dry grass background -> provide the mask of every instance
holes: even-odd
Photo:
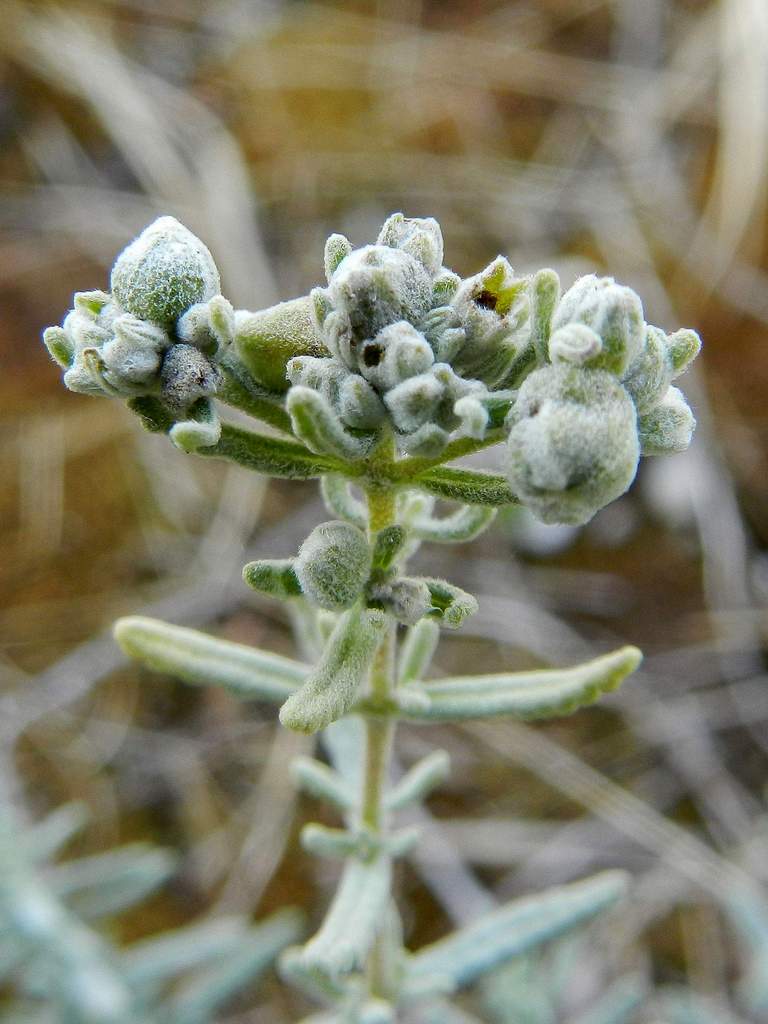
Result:
[[[641,291],[651,321],[699,328],[706,351],[688,385],[701,427],[688,455],[644,464],[635,490],[578,534],[538,528],[511,516],[473,549],[439,555],[439,570],[479,594],[482,612],[438,654],[442,668],[563,663],[625,640],[647,651],[645,670],[605,706],[544,727],[492,726],[403,731],[398,754],[408,763],[436,742],[451,750],[455,774],[429,810],[446,821],[399,877],[409,942],[423,942],[496,900],[609,865],[626,864],[636,875],[635,898],[595,937],[562,1019],[617,971],[644,969],[660,983],[688,983],[725,1006],[745,955],[714,900],[735,870],[768,888],[766,604],[768,597],[768,490],[766,204],[768,185],[768,7],[763,0],[393,0],[389,3],[196,0],[34,3],[3,0],[0,4],[0,636],[2,783],[32,818],[71,797],[87,801],[94,818],[80,849],[93,851],[139,835],[182,851],[178,880],[118,926],[126,939],[180,923],[207,908],[271,909],[284,902],[303,902],[318,919],[332,878],[297,850],[298,824],[323,810],[294,796],[286,771],[288,758],[306,743],[275,729],[271,714],[123,666],[107,630],[117,614],[145,611],[288,652],[291,635],[277,608],[246,594],[239,581],[245,553],[288,555],[320,511],[312,485],[272,483],[182,456],[110,403],[65,393],[38,340],[42,326],[60,321],[73,290],[104,286],[113,255],[154,215],[172,212],[209,242],[233,302],[253,309],[304,292],[320,278],[323,239],[336,229],[362,244],[390,210],[439,217],[451,266],[468,274],[501,251],[521,270],[554,264],[567,282],[585,269],[602,268]],[[270,984],[231,1021],[297,1020],[304,1003]],[[636,1020],[658,1020],[649,1000]]]

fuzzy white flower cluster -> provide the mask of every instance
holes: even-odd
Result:
[[[170,216],[156,220],[119,256],[111,274],[111,292],[80,292],[62,327],[47,328],[44,338],[53,356],[65,369],[64,382],[74,391],[156,401],[155,420],[171,422],[171,438],[187,451],[217,444],[222,431],[211,399],[221,382],[220,370],[234,376],[240,400],[269,404],[312,453],[358,464],[367,459],[387,432],[401,454],[439,459],[452,439],[508,440],[507,476],[514,495],[545,522],[582,523],[626,490],[634,478],[640,456],[680,451],[689,445],[695,421],[682,393],[672,383],[700,351],[697,333],[684,329],[670,335],[646,322],[638,295],[608,277],[584,276],[561,296],[558,274],[548,269],[520,277],[501,255],[479,273],[464,279],[443,265],[443,238],[436,220],[395,214],[388,218],[374,243],[355,249],[343,235],[333,234],[325,244],[326,287],[259,312],[235,311],[221,293],[217,268],[204,244]]]
[[[215,394],[218,377],[213,360],[220,349],[230,342],[235,323],[231,306],[220,294],[219,274],[209,251],[200,240],[172,217],[160,217],[120,254],[111,273],[111,293],[96,291],[76,293],[73,307],[61,327],[47,327],[43,337],[52,355],[65,370],[64,382],[71,391],[128,398],[157,393],[174,416],[184,416],[197,401]]]

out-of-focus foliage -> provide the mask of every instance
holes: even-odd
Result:
[[[318,279],[323,238],[338,229],[362,245],[391,209],[439,216],[458,271],[465,273],[502,253],[521,271],[552,264],[566,285],[583,272],[607,270],[643,294],[648,318],[668,329],[691,322],[706,340],[706,358],[685,385],[700,426],[689,455],[643,466],[640,489],[579,531],[540,527],[514,512],[472,549],[445,549],[438,571],[480,594],[480,611],[438,665],[442,674],[503,671],[591,657],[591,641],[638,644],[648,653],[642,676],[606,709],[529,734],[514,725],[435,727],[455,766],[447,796],[432,799],[431,813],[445,821],[397,881],[411,913],[404,923],[409,946],[420,946],[511,896],[609,866],[630,868],[637,896],[621,916],[602,925],[553,1003],[562,1020],[585,1019],[611,985],[646,971],[677,990],[634,1011],[636,1021],[765,1019],[765,931],[718,882],[730,866],[766,889],[765,738],[768,692],[762,657],[768,580],[765,392],[768,380],[765,236],[768,16],[761,0],[707,0],[332,3],[22,3],[2,5],[0,100],[0,418],[0,636],[4,690],[0,731],[7,798],[41,812],[75,796],[93,812],[79,853],[105,852],[120,841],[152,839],[182,852],[180,880],[114,926],[125,942],[189,922],[205,909],[267,912],[285,902],[322,903],[332,884],[300,853],[292,822],[317,812],[297,799],[283,766],[307,741],[276,732],[257,709],[127,670],[103,631],[118,614],[141,611],[294,654],[285,621],[239,583],[243,555],[293,554],[315,516],[312,485],[264,486],[244,473],[184,459],[96,402],[65,397],[37,339],[84,280],[107,281],[112,256],[157,214],[173,214],[208,241],[231,299],[254,309],[304,292]],[[309,1006],[265,981],[261,1006],[239,1020],[295,1021]],[[424,754],[422,739],[405,730],[399,754],[408,765]],[[582,762],[561,764],[556,757],[578,745]],[[491,1013],[477,1002],[466,1009],[483,1019]]]

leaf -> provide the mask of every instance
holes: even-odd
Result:
[[[307,446],[311,451],[353,461],[363,458],[371,449],[372,437],[358,438],[348,431],[337,414],[328,402],[320,393],[302,385],[294,385],[287,394],[286,407],[291,419],[295,433]]]
[[[428,976],[447,978],[457,988],[470,984],[479,977],[506,961],[551,939],[600,912],[625,894],[628,876],[621,871],[608,871],[585,880],[551,889],[543,893],[511,903],[485,915],[473,924],[421,950],[410,958],[406,976],[406,987]]]
[[[574,1024],[626,1024],[635,1019],[635,1011],[641,1007],[648,994],[648,985],[641,975],[630,975],[613,983],[590,1009],[578,1017]]]
[[[248,932],[237,948],[220,963],[198,974],[174,993],[169,1016],[171,1024],[203,1024],[220,1018],[217,1011],[238,992],[255,981],[274,960],[281,951],[299,936],[301,917],[290,909],[277,913]]]
[[[277,396],[260,385],[254,380],[240,361],[230,356],[225,356],[219,361],[218,366],[222,374],[222,379],[217,389],[216,397],[221,401],[245,412],[252,417],[259,419],[286,433],[292,433],[290,418],[282,407],[282,395]]]
[[[404,711],[408,718],[435,721],[463,720],[503,715],[529,720],[565,715],[596,700],[603,694],[617,688],[626,676],[637,668],[643,656],[636,647],[628,646],[578,666],[571,668],[469,677],[452,677],[426,683],[420,688],[429,700],[423,707],[409,705]]]
[[[211,919],[133,943],[121,956],[122,968],[130,984],[138,991],[146,992],[169,979],[230,954],[241,944],[248,931],[248,924],[246,918],[231,916]]]
[[[73,801],[56,808],[44,819],[25,830],[23,840],[25,847],[34,861],[40,863],[54,856],[68,843],[71,838],[81,830],[90,818],[90,811],[85,803]]]
[[[439,579],[429,578],[421,578],[429,590],[432,603],[431,615],[437,618],[446,628],[455,629],[461,625],[465,618],[477,611],[478,605],[475,598],[460,588]]]
[[[133,616],[117,620],[114,628],[115,638],[125,653],[156,671],[173,675],[192,685],[217,685],[241,699],[282,702],[304,682],[309,668],[301,663],[279,655],[212,637],[192,629],[172,625],[146,617]]]
[[[228,424],[223,424],[220,439],[215,445],[199,450],[198,454],[210,457],[226,459],[268,476],[292,479],[310,479],[319,477],[328,472],[338,472],[344,468],[339,461],[326,455],[317,455],[298,443],[245,430]]]
[[[59,898],[64,899],[81,918],[94,918],[115,914],[135,904],[166,882],[172,875],[176,866],[176,858],[168,851],[138,842],[104,853],[68,861],[53,868],[50,874],[50,886]]]
[[[291,695],[279,711],[282,725],[300,732],[313,733],[325,727],[346,713],[354,702],[364,675],[372,659],[387,623],[387,617],[379,610],[354,607],[340,617],[318,663],[300,690]]]
[[[214,404],[207,398],[200,398],[186,415],[185,419],[175,422],[168,432],[169,438],[176,447],[187,453],[193,453],[216,444],[221,435],[221,424]]]
[[[390,895],[391,873],[391,859],[383,852],[366,862],[356,857],[349,857],[341,881],[320,930],[304,948],[301,955],[302,962],[307,969],[321,972],[333,978],[363,966],[368,953],[383,922]]]
[[[422,472],[409,481],[411,486],[418,487],[440,497],[470,505],[480,505],[497,507],[509,504],[518,504],[519,500],[511,490],[505,477],[499,475],[450,467],[440,466]]]
[[[462,507],[451,515],[441,518],[424,515],[415,519],[412,526],[412,531],[418,539],[440,543],[458,543],[473,540],[492,523],[496,515],[496,510],[479,505]]]
[[[399,781],[391,790],[385,803],[389,810],[396,811],[420,802],[430,791],[438,786],[449,776],[450,762],[447,752],[443,750],[436,750],[415,764]]]
[[[344,811],[349,811],[354,805],[354,795],[351,788],[339,773],[321,762],[309,757],[297,756],[291,763],[290,770],[295,783],[305,792],[317,798],[325,800]]]
[[[271,559],[249,562],[243,569],[243,578],[246,584],[257,591],[279,599],[285,599],[301,596],[302,591],[294,569],[294,559]]]
[[[400,650],[398,665],[398,685],[404,685],[423,678],[433,658],[439,639],[439,627],[433,619],[425,618],[408,630]]]

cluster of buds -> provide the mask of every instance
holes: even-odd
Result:
[[[302,355],[287,362],[287,376],[294,389],[309,389],[320,395],[326,415],[338,418],[336,436],[377,431],[383,423],[391,424],[400,450],[412,455],[439,456],[453,436],[461,434],[482,438],[489,425],[498,425],[500,411],[511,397],[510,389],[536,361],[530,332],[531,280],[516,277],[506,260],[499,257],[485,271],[465,281],[442,265],[443,241],[438,222],[395,214],[386,221],[375,243],[355,250],[344,236],[332,235],[326,244],[325,259],[328,287],[312,291],[311,300],[317,336],[327,352],[322,356]],[[356,446],[360,458],[366,454],[364,441]],[[355,451],[354,443],[346,444],[347,451]]]
[[[634,479],[640,456],[682,451],[688,446],[696,423],[683,395],[671,382],[684,371],[700,350],[700,341],[695,331],[684,329],[670,335],[644,321],[640,300],[633,291],[611,279],[588,275],[578,280],[559,300],[548,323],[541,325],[540,342],[545,365],[531,373],[520,387],[506,420],[509,429],[507,470],[511,487],[542,521],[580,524],[625,492]]]
[[[258,312],[236,311],[222,295],[216,266],[204,244],[170,216],[155,221],[120,255],[112,271],[111,292],[80,292],[62,327],[48,328],[44,337],[71,390],[158,401],[174,442],[188,450],[217,444],[221,428],[211,399],[220,386],[222,369],[234,374],[241,390],[274,408],[311,452],[353,463],[367,459],[385,433],[392,437],[399,452],[439,460],[449,443],[459,438],[508,441],[507,475],[513,494],[545,522],[582,523],[629,488],[641,456],[685,449],[695,423],[683,396],[671,383],[699,352],[696,332],[684,329],[672,335],[645,323],[639,296],[609,278],[583,277],[560,297],[560,282],[552,269],[518,277],[501,255],[481,272],[464,280],[443,265],[443,238],[436,220],[396,214],[387,219],[374,244],[355,249],[343,235],[332,234],[325,246],[326,287]]]
[[[215,442],[217,426],[209,400],[215,394],[219,380],[215,359],[231,342],[234,330],[234,315],[231,305],[220,294],[219,274],[210,252],[199,239],[172,217],[160,217],[120,254],[111,273],[111,293],[96,291],[76,293],[73,307],[60,327],[48,327],[43,338],[54,359],[65,369],[64,382],[71,390],[87,394],[134,398],[157,395],[173,418],[181,422],[190,417],[213,425],[207,436]]]

